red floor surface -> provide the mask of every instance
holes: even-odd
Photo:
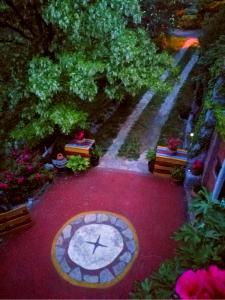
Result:
[[[0,298],[52,298],[61,299],[65,298],[82,299],[117,299],[128,298],[134,280],[144,279],[151,271],[156,270],[162,260],[173,255],[174,243],[170,238],[172,234],[184,221],[183,189],[177,186],[169,180],[140,175],[135,173],[94,169],[79,177],[74,176],[63,178],[57,178],[54,184],[49,187],[38,204],[32,211],[32,216],[35,223],[32,228],[13,237],[0,247]],[[112,287],[103,289],[82,288],[73,285],[61,278],[56,272],[51,261],[51,247],[54,236],[64,223],[70,218],[81,212],[93,210],[105,210],[121,214],[130,220],[136,229],[139,241],[139,254],[131,269],[124,279]]]

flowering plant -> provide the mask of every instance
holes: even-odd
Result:
[[[79,140],[83,140],[85,136],[85,134],[83,130],[82,130],[78,132],[77,132],[74,137],[75,137],[75,139]]]
[[[200,175],[203,171],[204,165],[202,161],[200,160],[195,160],[192,165],[192,173],[195,175]]]
[[[177,151],[178,146],[181,144],[181,140],[178,138],[170,137],[168,140],[168,147],[167,145],[168,149],[170,149],[172,151]]]
[[[25,201],[28,197],[33,195],[37,189],[41,187],[45,182],[52,180],[53,177],[51,172],[50,172],[44,168],[39,155],[33,155],[29,149],[26,148],[21,151],[17,151],[13,150],[11,154],[9,168],[0,173],[0,201],[15,204],[21,203]]]
[[[225,299],[225,270],[220,270],[217,266],[211,265],[208,270],[204,269],[199,269],[195,271],[191,270],[191,269],[184,272],[178,279],[176,283],[176,293],[179,295],[180,299]]]

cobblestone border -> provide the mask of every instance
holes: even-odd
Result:
[[[54,267],[60,276],[74,285],[92,288],[104,288],[112,286],[121,280],[128,273],[138,254],[138,241],[136,231],[130,221],[121,215],[112,212],[104,211],[90,211],[86,212],[83,212],[68,220],[57,233],[53,241],[51,252],[51,256]],[[123,239],[124,244],[123,249],[121,252],[113,262],[107,266],[97,270],[87,270],[78,265],[71,260],[68,255],[68,249],[69,243],[74,234],[75,231],[84,225],[89,225],[91,224],[102,224],[109,225],[117,229],[120,233]]]

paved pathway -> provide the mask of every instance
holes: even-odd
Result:
[[[136,122],[146,107],[150,102],[155,94],[155,93],[150,90],[145,93],[136,106],[132,113],[128,118],[126,122],[123,124],[116,138],[114,139],[112,144],[105,155],[105,158],[109,158],[116,157],[120,149],[126,138],[132,127]],[[174,62],[174,66],[178,66],[177,65],[183,57],[188,49],[192,44],[192,42],[185,46],[184,44],[184,47],[175,55]],[[169,70],[166,70],[160,79],[163,83],[168,77],[170,75]]]
[[[201,29],[190,30],[174,29],[170,29],[169,32],[170,35],[174,35],[179,37],[183,37],[198,38],[202,36],[203,32]]]
[[[163,125],[165,124],[168,119],[170,113],[176,101],[178,94],[182,87],[184,83],[187,79],[190,73],[197,62],[199,57],[198,51],[196,51],[192,56],[191,58],[185,67],[180,76],[180,79],[178,83],[176,83],[173,89],[170,93],[165,99],[160,108],[158,112],[155,116],[152,124],[152,128],[148,138],[148,144],[149,148],[155,148],[157,145]]]
[[[130,172],[93,169],[80,176],[70,176],[56,179],[56,183],[52,184],[42,197],[41,201],[31,211],[34,224],[30,229],[14,237],[0,247],[0,259],[1,263],[0,272],[1,281],[0,298],[14,299],[18,298],[29,299],[127,299],[132,287],[134,280],[142,280],[158,267],[161,262],[173,255],[175,244],[171,239],[171,235],[184,221],[183,189],[168,180]],[[129,251],[121,252],[119,257],[114,260],[111,252],[109,261],[100,262],[108,266],[95,271],[87,270],[86,262],[82,259],[82,251],[75,252],[70,250],[65,254],[66,245],[72,234],[73,238],[70,244],[71,249],[75,240],[79,238],[78,233],[83,230],[82,234],[90,244],[85,246],[85,254],[90,248],[92,252],[88,259],[92,259],[92,255],[98,256],[101,251],[107,250],[103,245],[111,245],[117,247],[117,252],[122,251],[116,242],[101,235],[101,229],[99,234],[95,235],[89,233],[88,229],[92,230],[92,223],[96,220],[110,231],[107,218],[107,214],[114,215],[120,234],[117,236],[123,236],[124,243],[128,246]],[[84,283],[96,281],[95,276],[99,273],[100,281],[104,281],[121,272],[121,268],[127,267],[123,264],[133,258],[128,252],[134,253],[133,238],[129,230],[122,228],[129,221],[136,232],[137,238],[137,256],[121,281],[117,281],[115,285],[105,288],[94,288],[72,285],[77,282],[69,281],[66,274]],[[61,266],[56,270],[55,261],[51,259],[51,250],[55,243],[62,249],[57,253],[59,259],[63,255],[65,260],[60,261]],[[70,272],[70,267],[65,264],[69,262],[69,257],[74,261],[71,267],[75,264],[81,265]],[[102,215],[94,213],[88,216],[80,213],[91,211],[104,211]],[[94,277],[86,274],[90,272],[95,272]],[[62,231],[63,229],[63,240],[59,235]],[[90,224],[82,227],[82,222]],[[83,246],[82,242],[75,246]],[[125,241],[124,237],[132,242]],[[53,240],[57,233],[57,238]],[[112,215],[111,222],[114,218]]]
[[[155,94],[149,90],[142,98],[135,108],[133,112],[128,118],[121,128],[116,138],[113,142],[104,156],[101,160],[99,167],[102,168],[109,168],[114,169],[129,170],[147,174],[148,170],[147,163],[145,158],[147,150],[142,153],[137,161],[119,158],[117,156],[118,152],[120,148],[124,142],[128,134],[132,127],[138,119],[143,111],[149,103]],[[187,79],[191,71],[198,60],[198,50],[192,56],[182,72],[178,83],[174,87],[170,94],[166,97],[157,114],[153,122],[154,123],[152,127],[151,134],[148,139],[148,148],[154,148],[157,144],[158,140],[160,136],[161,129],[167,120],[172,109],[174,105],[178,94],[184,83]],[[192,44],[196,42],[195,40],[187,40],[183,47],[177,54],[175,58],[175,65],[180,61],[188,49]],[[169,73],[167,70],[161,77],[161,81],[165,81],[169,75]]]

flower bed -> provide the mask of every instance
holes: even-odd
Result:
[[[8,168],[0,172],[0,204],[8,207],[19,204],[24,203],[28,197],[32,197],[42,186],[53,179],[53,173],[45,169],[41,160],[41,156],[37,153],[33,153],[27,148],[20,151],[13,150],[11,154],[8,158]]]

